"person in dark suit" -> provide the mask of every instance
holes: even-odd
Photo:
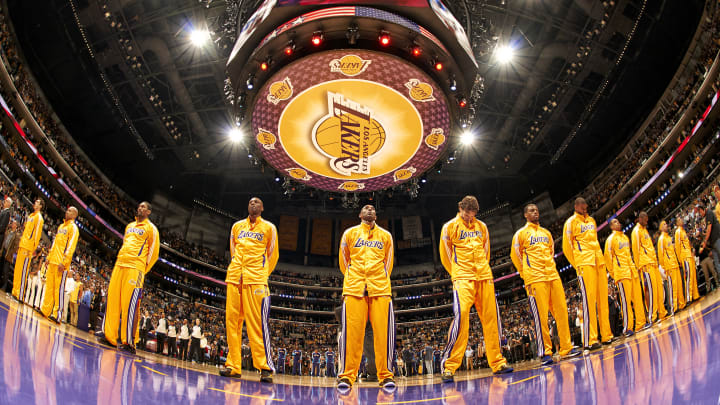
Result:
[[[148,311],[146,309],[141,319],[139,327],[140,333],[139,332],[140,338],[140,343],[139,348],[146,351],[147,336],[148,332],[152,327],[152,319],[149,315]]]
[[[0,273],[0,282],[3,288],[6,292],[10,292],[11,281],[14,270],[14,266],[15,256],[18,249],[21,235],[20,231],[17,228],[17,221],[12,220],[9,224],[2,243],[2,258],[4,259],[2,262],[2,270]]]
[[[11,214],[12,200],[10,197],[6,197],[3,201],[2,209],[0,212],[0,235],[4,235],[7,229],[10,220]]]

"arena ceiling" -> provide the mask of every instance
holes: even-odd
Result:
[[[248,18],[260,2],[225,0],[49,0],[39,9],[32,1],[8,0],[8,8],[26,59],[58,116],[95,163],[115,182],[137,199],[146,199],[159,189],[187,203],[196,198],[238,214],[251,194],[280,203],[329,206],[342,204],[340,194],[330,201],[326,193],[298,189],[289,197],[272,169],[261,166],[242,144],[231,143],[227,135],[234,119],[226,98],[225,65],[234,41],[235,22]],[[657,101],[677,69],[701,16],[704,1],[649,1],[635,0],[601,1],[589,0],[455,0],[445,2],[469,35],[484,83],[483,93],[472,100],[474,144],[462,148],[428,173],[415,200],[420,206],[435,206],[469,193],[478,195],[484,209],[506,202],[517,204],[547,189],[556,203],[561,203],[588,184],[617,153]],[[376,195],[374,200],[385,205],[404,205],[410,200],[402,189]],[[209,46],[193,47],[190,34],[194,28],[206,28],[213,32]],[[509,44],[515,48],[515,57],[509,65],[496,62],[494,48]]]

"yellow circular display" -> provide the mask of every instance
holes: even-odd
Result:
[[[290,101],[283,111],[278,124],[278,138],[283,148],[291,159],[306,170],[331,178],[347,180],[357,180],[373,178],[389,173],[401,167],[415,155],[423,140],[423,125],[420,114],[412,103],[399,92],[380,83],[354,79],[342,79],[320,83],[305,90]]]

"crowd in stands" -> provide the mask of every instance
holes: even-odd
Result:
[[[698,91],[717,56],[720,49],[720,22],[715,13],[711,13],[711,18],[703,22],[702,32],[698,45],[699,55],[694,57],[688,69],[692,69],[690,73],[683,75],[672,93],[674,98],[669,107],[663,110],[632,143],[632,152],[621,156],[612,163],[610,167],[604,170],[602,175],[583,192],[590,206],[602,207],[632,178],[651,156],[663,143],[675,125],[689,107],[697,111],[697,115],[682,129],[681,134],[674,144],[675,148],[670,147],[665,149],[660,163],[650,170],[641,183],[643,183],[656,172],[669,155],[689,134],[712,97],[719,88],[720,81],[716,80],[710,93],[707,98],[691,105],[694,95]],[[615,208],[616,210],[623,204],[619,203]],[[637,191],[638,186],[633,192]]]

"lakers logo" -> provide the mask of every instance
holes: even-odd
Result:
[[[265,150],[275,150],[275,144],[277,140],[276,136],[268,131],[261,128],[260,127],[256,137],[257,142],[261,144]]]
[[[411,178],[414,173],[417,172],[415,168],[411,166],[405,169],[401,169],[394,172],[393,177],[395,182],[406,180]]]
[[[443,132],[443,128],[433,128],[430,134],[426,137],[424,141],[426,145],[430,148],[437,151],[439,147],[444,144],[446,139]]]
[[[351,55],[346,55],[339,59],[333,59],[329,64],[331,73],[340,73],[349,77],[354,77],[364,72],[371,63],[371,60],[365,60],[355,55],[349,54]]]
[[[267,99],[271,104],[277,105],[281,101],[286,100],[292,97],[293,93],[293,87],[288,76],[284,80],[275,82],[270,85],[268,91]]]
[[[291,177],[295,179],[300,180],[307,181],[311,179],[312,177],[308,175],[307,171],[301,168],[293,168],[289,169],[285,169]]]
[[[329,113],[317,122],[312,131],[313,142],[318,151],[330,159],[330,166],[332,170],[344,176],[349,176],[353,174],[370,174],[370,157],[379,152],[385,143],[386,135],[383,126],[372,117],[372,111],[367,107],[347,99],[341,94],[327,91]]]
[[[361,190],[365,188],[365,184],[352,181],[347,181],[349,182],[344,182],[337,188],[339,189],[351,192]]]
[[[409,97],[415,101],[422,102],[428,102],[436,100],[433,95],[433,89],[431,85],[427,83],[419,81],[418,79],[410,79],[405,85],[409,90]]]

